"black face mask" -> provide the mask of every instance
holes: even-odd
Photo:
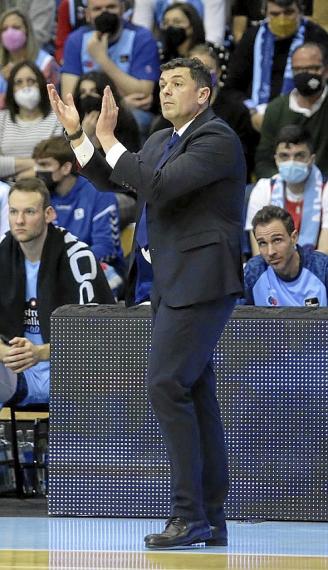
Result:
[[[110,12],[105,11],[95,18],[94,24],[97,31],[111,35],[113,35],[117,33],[119,29],[120,24],[120,20],[119,16]]]
[[[306,96],[314,95],[320,92],[323,88],[323,77],[318,74],[306,72],[295,74],[294,78],[294,82],[295,86],[301,95]]]
[[[81,117],[84,118],[85,114],[87,114],[93,111],[100,111],[101,109],[102,100],[101,97],[93,95],[87,95],[86,97],[82,98],[80,98],[80,105]]]
[[[179,27],[170,26],[162,32],[163,36],[163,41],[165,48],[168,52],[175,51],[177,47],[179,47],[187,38],[187,34],[185,28]]]
[[[36,176],[42,180],[46,185],[50,193],[54,193],[55,192],[58,185],[58,182],[54,181],[52,177],[52,171],[36,171]]]

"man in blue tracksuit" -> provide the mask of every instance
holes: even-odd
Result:
[[[328,256],[311,248],[297,246],[297,240],[298,234],[291,216],[287,211],[277,206],[269,205],[258,211],[252,222],[254,235],[259,247],[260,254],[250,259],[246,264],[244,281],[245,291],[244,303],[253,305],[278,307],[283,306],[327,306],[328,290]]]
[[[113,192],[98,192],[94,186],[83,177],[72,173],[72,169],[75,159],[69,144],[63,137],[53,137],[39,143],[35,148],[33,153],[37,166],[37,175],[44,180],[51,194],[51,203],[56,212],[55,225],[66,228],[80,240],[89,245],[97,259],[104,262],[105,271],[112,289],[117,294],[116,290],[122,286],[124,271],[124,262],[120,239],[120,229],[117,199]]]

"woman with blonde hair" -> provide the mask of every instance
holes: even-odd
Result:
[[[5,107],[5,96],[7,88],[7,80],[14,65],[26,60],[33,61],[42,72],[47,82],[58,84],[59,78],[59,68],[53,57],[49,53],[44,50],[39,48],[28,16],[18,9],[15,8],[4,11],[0,17],[0,109]]]

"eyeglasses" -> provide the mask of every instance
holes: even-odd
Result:
[[[292,160],[303,162],[306,162],[310,160],[310,154],[304,151],[301,151],[294,153],[281,152],[283,151],[279,152],[275,155],[278,160],[282,162]]]
[[[301,67],[292,67],[292,70],[294,75],[296,74],[308,72],[316,73],[321,71],[322,70],[324,66],[322,64],[320,65],[312,65]]]

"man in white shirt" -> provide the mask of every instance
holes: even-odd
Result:
[[[278,135],[274,157],[276,165],[276,173],[273,177],[260,179],[251,192],[248,204],[245,229],[250,232],[250,238],[253,256],[259,253],[258,246],[252,231],[252,220],[256,213],[265,206],[271,204],[284,208],[291,214],[296,229],[299,233],[299,242],[301,246],[310,246],[328,254],[328,186],[319,168],[314,164],[315,158],[312,141],[308,132],[297,125],[288,125],[283,128]]]

